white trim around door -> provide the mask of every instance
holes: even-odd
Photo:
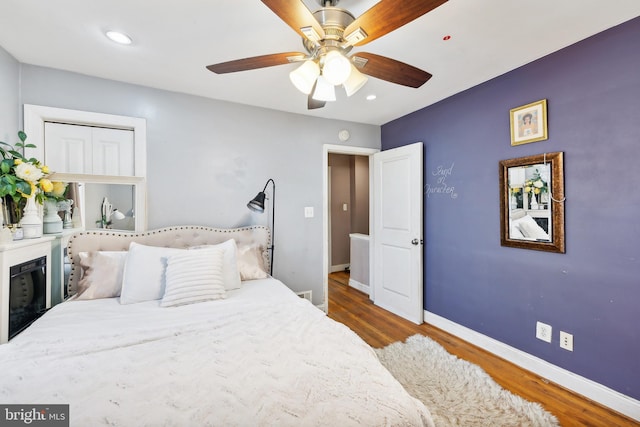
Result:
[[[328,165],[329,153],[352,155],[369,156],[369,188],[372,189],[372,169],[371,156],[381,150],[373,148],[324,144],[323,148],[322,175],[323,189],[323,208],[322,212],[323,218],[323,237],[322,241],[323,247],[323,302],[320,307],[326,312],[328,311],[328,286],[329,264],[329,188]],[[371,205],[375,195],[370,192],[370,202],[369,211],[371,217]]]

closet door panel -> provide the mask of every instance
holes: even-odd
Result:
[[[83,126],[46,122],[45,125],[45,132],[44,161],[51,171],[63,173],[86,174],[93,174],[92,128]]]
[[[127,130],[100,128],[93,128],[93,174],[98,175],[125,176],[134,176],[134,136],[133,131]]]

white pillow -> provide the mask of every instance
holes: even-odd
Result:
[[[164,307],[169,307],[225,298],[224,273],[224,249],[217,247],[212,247],[172,255],[167,258],[166,277],[166,289],[160,305]]]
[[[513,222],[511,222],[509,228],[509,234],[508,238],[511,239],[525,239],[525,237],[521,232],[518,226]]]
[[[262,247],[255,245],[243,245],[238,248],[238,268],[242,280],[251,280],[267,278],[268,276],[264,264],[262,253],[263,252]]]
[[[146,246],[135,242],[131,242],[125,264],[123,277],[122,288],[120,299],[120,304],[130,304],[153,300],[158,300],[163,297],[165,289],[165,280],[166,258],[175,254],[186,252],[186,249]]]
[[[92,252],[81,252],[78,254],[80,258],[80,265],[82,269],[82,277],[78,283],[75,300],[84,300],[104,298],[110,298],[120,296],[121,291],[124,266],[127,254],[127,251],[94,251]]]
[[[514,221],[513,222],[518,228],[524,236],[526,238],[538,240],[549,240],[549,236],[535,221],[531,216],[527,215],[521,218]]]
[[[199,250],[205,248],[220,248],[224,251],[223,260],[223,273],[225,289],[230,290],[241,288],[241,277],[238,269],[237,254],[237,246],[234,239],[230,239],[222,243],[215,245],[205,245],[188,248],[191,249],[195,249]]]

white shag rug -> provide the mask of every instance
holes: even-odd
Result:
[[[559,426],[557,419],[551,414],[544,410],[540,404],[529,402],[501,387],[481,367],[458,358],[449,353],[440,345],[430,338],[420,335],[415,335],[408,338],[405,343],[397,342],[382,349],[375,349],[381,362],[405,388],[410,394],[424,403],[431,413],[437,426],[458,426],[462,427],[483,426],[501,426],[536,427]]]

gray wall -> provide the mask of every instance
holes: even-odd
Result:
[[[351,200],[351,232],[369,235],[369,186],[370,182],[369,177],[369,158],[366,156],[357,156],[353,155],[351,159],[351,185],[352,189]]]
[[[148,216],[149,228],[181,224],[233,227],[251,224],[267,224],[267,215],[251,213],[245,204],[262,190],[268,178],[273,178],[277,186],[276,198],[274,275],[295,290],[313,290],[314,304],[323,302],[322,253],[322,150],[323,144],[339,144],[337,136],[340,129],[350,129],[350,146],[380,148],[380,127],[297,115],[106,80],[54,69],[21,64],[21,103],[146,118],[147,122]],[[316,217],[304,219],[304,206],[314,206]]]
[[[331,172],[331,204],[330,208],[331,214],[331,257],[330,268],[335,265],[336,267],[350,263],[350,247],[349,234],[351,231],[351,211],[352,207],[351,202],[351,156],[340,154],[329,154],[329,164]],[[349,210],[343,211],[343,204],[347,204]]]
[[[6,142],[12,144],[18,142],[17,134],[19,127],[19,64],[10,54],[0,47],[0,141]]]
[[[369,234],[369,156],[364,156],[337,154],[329,154],[329,165],[331,169],[331,204],[330,208],[331,214],[331,258],[330,266],[341,266],[351,262],[349,233]],[[347,204],[347,212],[343,208],[343,204]]]

